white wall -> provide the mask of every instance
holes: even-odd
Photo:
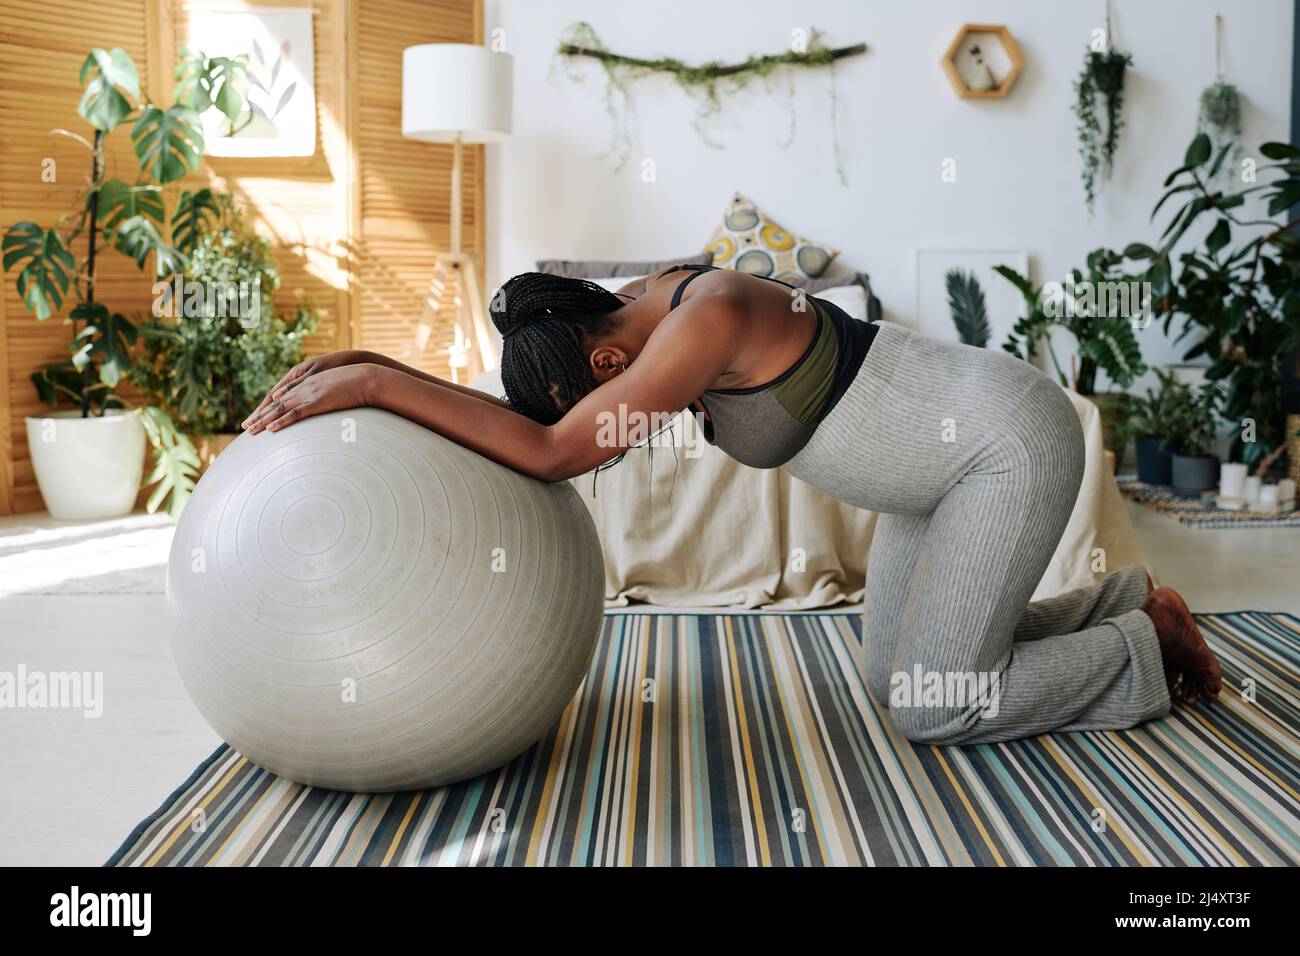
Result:
[[[1115,0],[1115,45],[1136,59],[1126,86],[1126,122],[1116,170],[1090,219],[1084,207],[1074,126],[1072,85],[1092,30],[1103,22],[1102,0],[1024,0],[869,2],[821,0],[653,0],[486,0],[486,29],[503,28],[506,47],[515,57],[515,134],[507,144],[490,148],[488,190],[488,281],[493,287],[540,258],[655,258],[698,250],[706,243],[733,191],[740,189],[788,229],[838,247],[845,265],[868,273],[889,317],[906,322],[913,308],[912,249],[921,244],[1026,249],[1036,280],[1060,279],[1094,247],[1157,239],[1147,216],[1194,133],[1199,92],[1214,79],[1213,15],[1225,17],[1228,77],[1248,98],[1243,141],[1250,148],[1267,139],[1288,140],[1293,0]],[[830,151],[828,78],[821,72],[796,74],[797,140],[785,151],[790,106],[783,79],[767,94],[760,83],[731,99],[709,129],[725,150],[706,146],[691,126],[692,100],[668,77],[633,83],[635,147],[633,161],[617,174],[605,158],[611,126],[599,97],[603,75],[596,63],[583,64],[586,84],[546,78],[560,33],[576,20],[589,20],[609,48],[624,54],[730,61],[786,48],[796,27],[818,27],[833,46],[865,41],[869,51],[836,67],[848,186],[838,181]],[[1007,100],[981,102],[957,99],[937,62],[962,23],[1006,23],[1021,44],[1026,66]],[[1152,364],[1176,361],[1182,352],[1154,329],[1141,334],[1145,356]],[[957,182],[941,182],[941,163],[956,159]],[[640,158],[653,158],[658,178],[642,182]]]

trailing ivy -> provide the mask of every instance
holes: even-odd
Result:
[[[1123,88],[1125,72],[1132,63],[1132,55],[1109,48],[1104,51],[1090,50],[1086,53],[1082,70],[1074,85],[1076,96],[1075,110],[1082,166],[1082,178],[1088,210],[1092,211],[1099,184],[1109,179],[1123,124]]]

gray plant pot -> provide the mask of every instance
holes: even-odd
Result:
[[[1174,453],[1172,457],[1172,483],[1174,492],[1178,494],[1193,495],[1217,487],[1219,476],[1219,459],[1214,455],[1189,455]]]

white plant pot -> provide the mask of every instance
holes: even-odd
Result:
[[[51,516],[60,519],[96,519],[125,515],[133,509],[142,480],[146,437],[139,410],[113,410],[102,416],[82,417],[80,411],[58,411],[42,416],[28,416],[26,422],[28,443],[39,489]]]

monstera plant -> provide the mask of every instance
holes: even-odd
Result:
[[[192,445],[177,432],[168,414],[154,406],[129,411],[115,390],[131,369],[137,324],[99,297],[96,282],[100,259],[109,249],[128,257],[157,282],[182,270],[206,219],[217,211],[211,191],[164,189],[198,169],[205,147],[200,114],[215,107],[235,125],[246,113],[247,65],[242,58],[207,57],[189,49],[181,53],[171,105],[154,103],[141,89],[136,65],[122,49],[92,49],[79,73],[84,90],[76,110],[90,128],[90,138],[60,130],[87,147],[88,182],[70,209],[50,226],[22,220],[6,230],[2,245],[4,270],[17,269],[16,288],[35,319],[45,321],[64,313],[71,327],[69,358],[31,376],[41,398],[52,407],[71,404],[74,409],[28,418],[28,435],[39,484],[49,510],[58,517],[99,517],[129,511],[140,483],[145,434],[153,445],[157,466],[149,481],[157,486],[149,502],[151,511],[168,499],[173,513],[182,507],[197,464]],[[109,177],[105,161],[106,139],[127,126],[139,170],[133,181]]]
[[[1029,278],[1002,264],[994,269],[1015,286],[1025,300],[1025,313],[1017,322],[1002,348],[1027,361],[1033,361],[1041,348],[1045,349],[1060,384],[1088,397],[1099,410],[1105,449],[1121,455],[1120,428],[1125,412],[1125,397],[1122,392],[1098,392],[1100,372],[1114,387],[1126,388],[1146,371],[1135,331],[1149,321],[1145,314],[1149,306],[1138,285],[1118,270],[1123,255],[1102,247],[1087,255],[1087,270],[1072,269],[1064,283],[1052,283],[1040,289],[1032,284]],[[1077,365],[1072,365],[1069,378],[1057,357],[1052,340],[1053,328],[1067,331],[1077,342]]]
[[[1098,248],[1087,256],[1087,271],[1071,270],[1067,283],[1038,288],[1025,276],[1005,265],[995,266],[995,271],[1012,283],[1024,298],[1026,313],[1017,322],[1002,348],[1029,362],[1043,347],[1061,384],[1089,397],[1096,394],[1098,372],[1103,372],[1112,384],[1125,388],[1146,371],[1134,329],[1143,321],[1144,302],[1139,293],[1128,295],[1132,280],[1116,270],[1123,257],[1110,249]],[[1060,328],[1073,336],[1077,343],[1079,362],[1068,379],[1052,345],[1051,329]],[[1124,295],[1102,294],[1108,289],[1119,289]]]

